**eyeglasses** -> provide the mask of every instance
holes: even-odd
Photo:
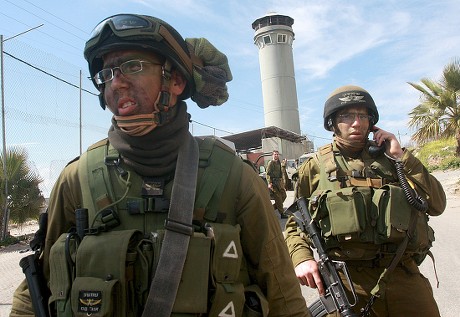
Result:
[[[138,73],[143,71],[143,64],[161,65],[162,64],[153,62],[140,60],[130,60],[121,64],[117,67],[109,68],[105,68],[96,73],[94,79],[97,85],[100,85],[112,80],[113,80],[115,71],[118,68],[123,75],[128,75]]]
[[[352,124],[358,117],[359,121],[365,122],[369,122],[373,117],[370,115],[358,113],[344,113],[338,115],[340,119],[341,122],[348,124]]]

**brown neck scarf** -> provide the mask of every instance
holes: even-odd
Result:
[[[355,141],[351,142],[336,135],[335,134],[333,141],[336,143],[337,147],[341,152],[344,156],[351,157],[355,158],[358,157],[364,148],[364,147],[367,142],[364,139],[360,142]]]
[[[187,105],[182,101],[176,105],[177,109],[177,115],[170,120],[167,124],[157,127],[148,133],[142,136],[131,136],[123,132],[117,125],[115,118],[112,118],[112,125],[109,130],[108,135],[109,141],[120,154],[124,162],[142,176],[163,176],[172,173],[175,169],[179,148],[188,132],[190,115],[187,112]]]

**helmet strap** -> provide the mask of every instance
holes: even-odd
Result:
[[[159,110],[160,111],[165,111],[169,108],[170,96],[169,88],[171,77],[171,70],[172,66],[171,62],[167,59],[162,67],[162,73],[161,88],[159,98],[156,103],[155,108]]]
[[[154,130],[157,126],[161,126],[175,116],[176,110],[174,106],[172,107],[169,106],[170,98],[169,86],[171,77],[171,71],[172,65],[167,59],[162,67],[161,89],[155,102],[154,111],[150,114],[145,114],[129,116],[114,116],[115,119],[120,129],[127,134],[133,136],[142,136]]]
[[[98,96],[99,102],[102,109],[105,110],[106,108],[105,98],[104,95],[103,90],[104,92],[104,88],[100,88],[103,87],[102,85],[99,89],[100,92]]]

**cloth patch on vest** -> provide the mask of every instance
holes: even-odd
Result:
[[[102,292],[100,291],[80,291],[79,294],[78,312],[86,313],[89,315],[94,313],[98,313],[101,309],[102,303]]]
[[[142,196],[162,196],[164,191],[165,181],[165,179],[161,178],[144,178],[142,186],[142,193],[141,191]]]
[[[219,313],[218,317],[236,317],[235,310],[235,308],[233,303],[232,301]]]
[[[238,254],[236,246],[234,241],[231,241],[225,250],[223,254],[223,257],[229,258],[233,258],[237,259],[238,258]]]

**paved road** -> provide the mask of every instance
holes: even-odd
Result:
[[[457,301],[460,297],[460,286],[459,275],[457,270],[460,266],[460,251],[457,244],[458,234],[460,231],[460,193],[454,193],[451,186],[460,180],[460,170],[455,171],[444,172],[434,174],[441,182],[446,190],[447,198],[447,208],[445,212],[441,217],[431,218],[430,222],[436,233],[436,239],[432,251],[435,256],[437,273],[440,284],[436,289],[436,278],[432,262],[428,257],[421,266],[421,271],[430,281],[433,286],[434,296],[438,303],[442,317],[456,317],[460,315],[460,306]],[[13,292],[24,276],[18,264],[20,259],[29,253],[20,253],[28,247],[25,245],[15,245],[0,250],[0,317],[7,317],[11,309],[12,297]],[[317,297],[317,292],[306,287],[302,287],[302,291],[307,303],[313,302]],[[288,192],[288,196],[284,204],[287,208],[294,201],[293,192]],[[280,225],[284,227],[284,219],[280,221]]]

